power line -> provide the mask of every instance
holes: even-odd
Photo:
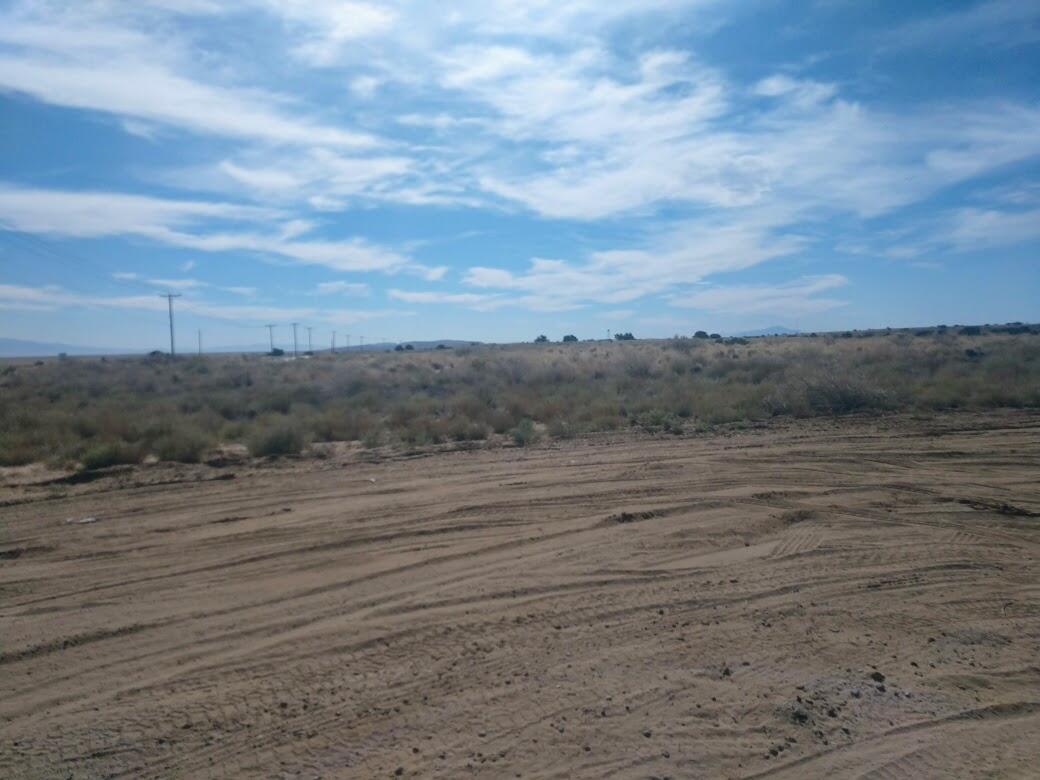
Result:
[[[165,293],[167,294],[160,294],[160,297],[165,297],[168,302],[170,337],[170,350],[171,358],[175,356],[174,326],[173,303],[173,299],[181,297],[181,294]]]

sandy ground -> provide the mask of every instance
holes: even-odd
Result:
[[[1039,777],[1040,755],[1040,415],[1009,413],[786,424],[758,430],[680,439],[586,439],[541,448],[464,452],[372,463],[333,460],[175,472],[182,479],[101,482],[0,492],[0,777],[97,777],[782,778]]]

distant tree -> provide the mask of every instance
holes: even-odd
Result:
[[[285,353],[283,349],[279,348],[274,348],[268,353],[272,356],[284,356]]]
[[[398,344],[394,347],[394,351],[400,352],[404,351],[404,347],[400,344]]]
[[[697,330],[694,335],[695,338],[705,339],[709,338],[709,334],[703,330]]]
[[[617,341],[628,340],[635,340],[635,338],[631,332],[626,332],[622,333],[616,333],[614,337]]]
[[[445,350],[450,348],[446,345],[442,343],[441,343],[436,346],[436,349],[441,350]]]
[[[407,344],[403,347],[406,351],[410,351],[414,350],[414,346],[411,344]]]
[[[535,343],[545,343],[549,341],[548,337],[544,335],[540,335],[535,339]]]
[[[722,338],[720,334],[716,333],[711,333],[709,337],[710,338],[716,340],[720,339]]]
[[[574,335],[566,335],[562,338],[562,342],[566,343],[571,342],[577,342],[578,338]]]

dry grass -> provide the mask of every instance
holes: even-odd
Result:
[[[1008,333],[985,329],[969,336],[953,329],[719,341],[706,339],[487,346],[430,352],[324,354],[296,361],[256,355],[180,358],[79,359],[10,363],[0,371],[0,466],[38,461],[90,467],[138,461],[150,455],[170,460],[195,461],[216,444],[245,443],[256,455],[298,452],[309,442],[360,441],[367,446],[498,440],[529,444],[543,434],[554,437],[633,427],[670,434],[723,423],[788,415],[802,417],[867,412],[1040,406],[1040,328]]]

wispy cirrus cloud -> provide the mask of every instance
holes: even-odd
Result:
[[[507,269],[485,266],[470,267],[463,279],[470,286],[513,293],[515,301],[534,309],[567,310],[590,304],[614,305],[669,291],[681,285],[690,284],[716,273],[746,269],[770,259],[792,254],[804,246],[806,240],[797,234],[784,232],[782,215],[762,214],[746,223],[711,220],[687,222],[646,247],[593,252],[582,262],[542,258],[532,260],[527,270],[519,273]]]
[[[333,240],[301,237],[313,226],[289,219],[282,213],[271,209],[216,202],[174,200],[120,193],[56,191],[3,186],[0,190],[0,226],[10,230],[80,238],[94,238],[110,236],[136,236],[164,244],[208,252],[251,252],[293,262],[321,266],[340,271],[408,272],[433,280],[444,274],[444,267],[429,267],[412,261],[409,257],[359,238]],[[271,231],[272,218],[276,229]]]
[[[0,90],[22,93],[54,105],[106,113],[128,119],[197,133],[270,142],[353,148],[373,146],[378,141],[370,134],[307,117],[294,99],[262,88],[222,85],[198,67],[193,51],[175,39],[156,36],[149,31],[156,20],[140,15],[149,5],[139,7],[136,13],[102,3],[56,4],[16,3],[13,9],[0,15]],[[149,10],[214,13],[208,4],[181,7],[152,3]]]
[[[335,281],[323,282],[317,285],[314,292],[320,295],[328,295],[337,294],[357,296],[366,296],[370,294],[370,286],[364,283],[350,282],[340,280]]]
[[[257,295],[257,288],[248,286],[226,286],[214,284],[194,278],[160,278],[144,277],[140,274],[135,272],[114,272],[110,275],[116,281],[144,284],[167,290],[186,291],[195,291],[207,289],[226,292],[245,297],[251,297]]]
[[[462,289],[411,290],[395,280],[387,299],[479,311],[509,307],[530,311],[635,310],[638,301],[660,300],[679,306],[727,301],[751,315],[764,306],[820,311],[834,299],[816,287],[834,275],[820,274],[773,287],[696,285],[789,257],[826,267],[832,254],[849,250],[852,261],[935,262],[934,255],[1037,241],[1035,206],[975,190],[1005,176],[1024,192],[1040,149],[1040,111],[1029,89],[1003,91],[984,85],[899,100],[900,83],[865,80],[854,70],[828,71],[826,50],[808,52],[803,62],[731,59],[707,38],[742,12],[742,5],[702,0],[483,0],[462,0],[446,9],[412,0],[143,0],[137,3],[12,0],[0,13],[0,92],[19,105],[32,101],[81,112],[143,154],[110,178],[97,175],[87,181],[129,180],[107,192],[76,189],[75,174],[52,172],[30,178],[60,185],[0,185],[0,224],[9,229],[76,239],[121,238],[279,265],[309,265],[354,274],[412,275],[434,282],[458,272]],[[1038,14],[1027,2],[984,0],[929,13],[914,8],[876,35],[888,56],[935,49],[935,39],[958,51],[1026,45],[1036,37]],[[480,250],[459,252],[437,232],[466,233],[468,219],[487,231]],[[360,281],[317,283],[294,287],[305,294],[358,295]],[[168,268],[125,281],[176,280]]]
[[[334,309],[322,309],[311,307],[286,307],[282,306],[226,304],[195,297],[184,297],[178,303],[178,310],[224,321],[259,323],[271,320],[284,321],[298,320],[323,323],[329,325],[347,325],[386,318],[411,316],[412,312],[405,310],[379,309],[363,310],[338,308]],[[0,310],[25,311],[56,311],[73,308],[94,308],[164,312],[168,304],[155,295],[110,296],[72,291],[55,285],[33,286],[0,284]]]
[[[492,294],[468,293],[455,293],[439,291],[409,291],[397,289],[390,289],[387,294],[390,299],[416,304],[454,304],[461,305],[478,310],[487,310],[500,307],[504,302],[500,295]]]
[[[737,314],[763,314],[792,315],[821,312],[844,305],[845,301],[829,297],[820,297],[818,294],[848,285],[848,279],[839,273],[807,277],[779,285],[744,285],[714,286],[670,297],[670,303],[674,306],[697,309],[714,313]]]

